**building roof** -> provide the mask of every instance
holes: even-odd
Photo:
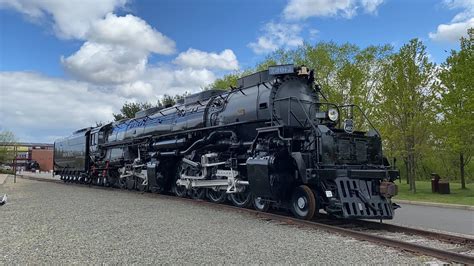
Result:
[[[46,143],[42,143],[24,142],[18,142],[16,143],[0,143],[0,146],[18,146],[35,147],[53,147],[54,145],[55,144]]]

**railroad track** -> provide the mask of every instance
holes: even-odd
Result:
[[[165,198],[174,200],[185,201],[194,204],[204,205],[216,208],[216,207],[253,215],[262,219],[281,222],[285,224],[313,228],[352,237],[359,240],[367,241],[391,247],[396,249],[413,253],[437,258],[446,262],[452,262],[470,265],[474,265],[474,256],[446,250],[440,249],[382,236],[369,232],[374,230],[401,233],[408,235],[414,235],[443,242],[462,246],[464,251],[474,250],[474,238],[449,234],[390,224],[359,220],[352,220],[330,219],[326,216],[322,215],[312,221],[300,220],[285,214],[268,212],[260,212],[252,209],[240,208],[231,205],[223,204],[217,204],[202,200],[196,200],[161,194],[155,194],[149,193],[155,197]],[[65,183],[60,180],[48,179],[39,177],[16,175],[21,178],[44,182],[48,182],[64,184],[72,184],[82,186],[88,186],[83,184]],[[110,188],[93,186],[91,187],[102,189],[114,189]]]

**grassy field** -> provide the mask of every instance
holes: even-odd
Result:
[[[416,201],[433,202],[443,203],[469,205],[474,206],[474,184],[467,184],[467,189],[461,189],[460,183],[450,183],[451,194],[443,195],[436,193],[431,193],[431,183],[428,181],[416,181],[417,194],[414,194],[409,191],[409,186],[404,179],[401,183],[396,182],[399,188],[398,195],[394,197],[395,203],[397,199]]]

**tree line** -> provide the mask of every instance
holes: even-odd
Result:
[[[119,113],[113,113],[114,121],[119,121],[125,119],[133,118],[137,112],[143,110],[148,109],[153,107],[157,107],[161,109],[173,106],[180,100],[187,96],[187,91],[186,93],[172,96],[165,94],[162,98],[157,100],[155,103],[143,102],[126,102],[121,108]],[[96,124],[103,124],[100,122]]]
[[[467,181],[472,180],[474,167],[472,162],[474,119],[474,29],[468,29],[468,37],[460,39],[460,51],[452,50],[444,62],[438,65],[432,62],[423,42],[414,38],[396,50],[392,45],[372,45],[362,48],[354,44],[339,44],[332,42],[320,42],[313,45],[307,43],[295,49],[289,50],[280,49],[270,54],[254,68],[226,75],[205,88],[226,90],[237,86],[237,79],[253,72],[267,69],[270,65],[287,64],[304,65],[314,70],[315,80],[320,85],[324,99],[340,105],[354,103],[362,109],[382,135],[385,155],[391,160],[396,159],[395,163],[410,186],[411,191],[416,192],[415,180],[429,178],[431,173],[435,172],[451,180],[459,180],[463,189]],[[153,106],[147,103],[126,103],[119,114],[113,114],[116,120],[131,117],[138,111]],[[154,106],[164,106],[173,103],[184,95],[166,96]],[[367,129],[370,125],[359,116],[354,119],[358,127]]]
[[[10,164],[13,160],[15,156],[15,152],[13,148],[13,147],[17,142],[16,138],[13,132],[6,130],[4,130],[0,132],[0,166],[4,164]],[[11,173],[9,172],[4,170],[0,168],[0,173]]]

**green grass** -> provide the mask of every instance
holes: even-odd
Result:
[[[456,204],[469,205],[474,206],[474,184],[466,184],[467,189],[461,189],[461,183],[450,183],[450,188],[451,194],[444,195],[436,193],[431,192],[431,181],[416,181],[416,185],[417,191],[415,194],[409,191],[409,186],[404,179],[400,184],[397,179],[396,183],[398,186],[398,195],[394,197],[394,202],[398,199],[414,201],[433,202],[441,203]]]

